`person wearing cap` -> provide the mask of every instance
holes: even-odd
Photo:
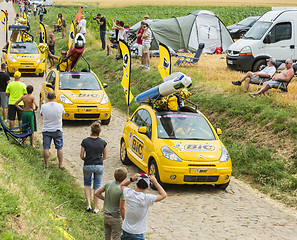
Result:
[[[276,68],[275,66],[276,62],[274,58],[270,58],[265,61],[267,61],[267,65],[263,70],[256,72],[252,72],[250,71],[245,74],[239,81],[232,81],[233,86],[234,85],[241,86],[242,82],[245,82],[244,87],[244,92],[247,93],[248,91],[250,82],[255,83],[260,83],[261,78],[262,78],[262,82],[268,81],[275,73],[276,72]]]
[[[287,83],[291,80],[294,75],[293,62],[291,59],[287,59],[285,62],[285,69],[280,73],[273,77],[272,78],[272,79],[264,83],[262,87],[258,92],[254,93],[249,93],[250,96],[253,97],[257,96],[265,92],[271,88],[273,87],[277,87],[282,83],[280,82],[284,81]]]
[[[120,185],[125,199],[125,216],[122,227],[123,231],[121,238],[121,240],[127,240],[134,239],[143,240],[145,239],[144,234],[147,230],[147,222],[148,208],[155,202],[161,201],[167,197],[167,195],[165,191],[157,181],[155,177],[145,173],[140,174],[136,173],[134,176],[129,179],[124,180]],[[150,194],[146,193],[150,185],[150,181],[154,185],[158,192],[158,195]],[[127,187],[130,183],[136,181],[136,190]]]
[[[11,130],[14,126],[14,122],[17,113],[18,122],[20,127],[22,124],[22,111],[21,111],[14,105],[16,101],[22,97],[23,95],[27,94],[26,87],[25,83],[20,82],[21,74],[18,70],[14,74],[15,81],[9,83],[7,86],[5,94],[9,97],[8,110],[9,127]],[[18,105],[22,108],[23,108],[24,104],[21,100]]]
[[[60,57],[53,55],[49,50],[48,55],[54,59],[58,60],[58,64],[57,69],[58,70],[62,72],[70,71],[71,63],[72,62],[68,59],[66,59],[67,55],[67,51],[66,50],[62,50],[61,53],[61,57]]]
[[[96,21],[100,26],[100,37],[102,44],[102,50],[105,50],[106,44],[105,38],[106,30],[106,20],[101,14],[97,14]]]
[[[8,101],[9,100],[7,96],[5,94],[6,89],[8,84],[9,84],[10,78],[8,74],[6,73],[7,69],[7,67],[6,63],[2,63],[1,65],[0,78],[0,98],[1,106],[3,110],[3,117],[4,123],[8,124],[8,120],[6,119],[7,115]]]
[[[144,21],[149,24],[150,23],[152,22],[152,19],[151,21],[149,15],[145,15],[144,17]]]
[[[81,16],[81,21],[79,23],[79,33],[82,33],[84,36],[86,33],[86,21],[84,15]]]

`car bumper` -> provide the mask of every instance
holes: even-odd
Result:
[[[251,71],[254,63],[255,59],[252,55],[242,56],[231,56],[227,55],[226,60],[227,65],[230,69],[244,71]]]
[[[18,71],[22,73],[41,73],[45,71],[45,67],[46,68],[44,63],[39,64],[33,63],[12,63],[14,64],[8,63],[8,70],[10,73],[14,73],[14,72]]]

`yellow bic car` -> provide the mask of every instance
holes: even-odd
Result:
[[[22,73],[38,73],[42,77],[44,76],[44,72],[46,69],[46,55],[39,50],[35,42],[10,42],[2,49],[3,55],[1,61],[7,64],[8,68],[8,73],[13,73],[19,71]]]
[[[104,89],[108,85],[102,85],[100,81],[92,71],[88,72],[61,72],[53,68],[48,74],[45,81],[42,86],[42,89],[40,93],[40,106],[47,101],[47,95],[49,91],[54,91],[56,95],[56,101],[64,106],[65,112],[63,116],[63,120],[101,120],[101,124],[109,124],[111,115],[111,105],[108,97]]]
[[[147,105],[141,105],[134,113],[131,118],[127,120],[121,140],[121,146],[120,157],[123,164],[128,164],[132,162],[145,172],[155,175],[156,179],[161,183],[176,184],[214,184],[218,187],[224,189],[229,185],[232,169],[232,164],[228,152],[218,137],[221,133],[220,129],[215,130],[203,114],[190,107],[183,107],[177,112],[164,111],[160,112]]]

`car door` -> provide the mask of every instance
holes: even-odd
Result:
[[[53,71],[48,74],[50,75],[48,75],[43,87],[43,95],[44,97],[43,102],[47,102],[47,98],[48,92],[53,91],[54,91],[56,82],[56,73]],[[51,85],[52,87],[49,86]]]

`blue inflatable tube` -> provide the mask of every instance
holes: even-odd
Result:
[[[147,101],[149,99],[155,99],[160,95],[159,90],[159,85],[157,86],[152,88],[136,96],[135,100],[137,104],[141,104],[143,102]]]

